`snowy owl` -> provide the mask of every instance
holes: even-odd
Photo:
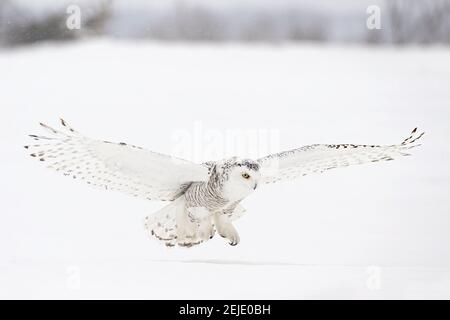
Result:
[[[330,169],[366,163],[392,160],[396,157],[409,155],[408,150],[419,145],[417,141],[423,134],[414,129],[408,138],[398,144],[388,145],[334,144],[315,144],[267,156],[256,160],[233,158],[200,164],[154,152],[130,144],[96,140],[83,136],[61,119],[62,130],[56,130],[42,123],[40,125],[49,132],[49,136],[29,135],[34,139],[42,143],[25,146],[30,155],[53,169],[71,177],[82,180],[89,184],[109,190],[115,190],[146,199],[172,202],[145,219],[145,226],[149,234],[168,246],[176,246],[190,247],[212,239],[216,232],[228,240],[230,245],[239,244],[240,238],[232,222],[241,216],[245,210],[241,207],[240,202],[258,188],[263,185],[280,181],[290,180],[314,173],[320,173]]]

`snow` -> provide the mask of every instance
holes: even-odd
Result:
[[[177,298],[196,299],[287,298],[450,298],[450,178],[449,157],[450,49],[441,47],[421,48],[412,47],[396,48],[313,45],[290,46],[197,45],[93,41],[71,44],[53,44],[0,52],[1,124],[1,171],[2,211],[0,215],[0,298]],[[422,147],[414,151],[413,156],[386,163],[342,169],[288,183],[261,188],[242,203],[248,213],[236,223],[242,242],[233,248],[220,237],[193,249],[168,249],[148,238],[143,229],[143,217],[165,205],[94,189],[53,173],[27,157],[22,146],[30,142],[26,135],[38,131],[37,121],[56,124],[58,117],[63,117],[78,130],[91,137],[131,143],[168,154],[180,152],[189,159],[203,161],[231,155],[258,156],[314,143],[362,143],[391,144],[399,142],[417,125],[426,131]],[[250,146],[256,133],[259,148],[239,147],[227,137],[237,133]]]

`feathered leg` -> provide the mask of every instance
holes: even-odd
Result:
[[[230,241],[230,245],[234,246],[238,244],[240,242],[240,238],[238,233],[232,224],[230,219],[226,214],[220,213],[216,213],[214,216],[214,223],[218,233],[223,237],[228,239]]]

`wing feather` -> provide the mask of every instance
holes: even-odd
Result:
[[[206,181],[208,177],[208,170],[205,166],[151,151],[135,146],[124,143],[116,143],[92,139],[81,135],[61,119],[62,130],[56,130],[49,126],[41,123],[41,127],[47,131],[49,136],[30,135],[34,140],[45,143],[25,146],[30,152],[31,156],[46,164],[50,168],[62,173],[67,176],[83,180],[89,184],[111,190],[117,190],[127,194],[151,200],[174,200],[194,181]]]
[[[368,145],[346,144],[318,144],[310,145],[288,151],[270,155],[257,160],[261,167],[262,178],[264,183],[273,183],[279,181],[290,180],[314,173],[321,173],[327,170],[359,164],[382,161],[388,161],[400,156],[409,156],[408,150],[420,145],[416,142],[423,136],[424,133],[419,133],[416,127],[402,143],[394,145]]]

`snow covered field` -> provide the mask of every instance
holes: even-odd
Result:
[[[234,298],[450,298],[450,127],[450,48],[380,48],[317,46],[272,46],[200,45],[194,46],[92,41],[66,45],[50,45],[0,52],[1,157],[0,270],[0,298]],[[92,137],[135,144],[164,153],[180,152],[180,133],[184,138],[181,151],[192,160],[201,161],[232,155],[252,156],[289,149],[312,143],[359,143],[391,144],[399,142],[416,126],[426,131],[422,147],[414,150],[414,156],[391,162],[332,171],[293,182],[261,188],[242,203],[248,213],[236,223],[242,242],[233,248],[220,237],[193,249],[166,248],[148,238],[143,228],[143,217],[165,205],[94,189],[53,173],[28,158],[22,146],[30,142],[26,134],[38,132],[37,121],[56,124],[58,117],[63,117],[79,131]],[[226,138],[237,131],[245,141],[249,136],[246,130],[257,135],[261,147],[256,150],[237,147]]]

